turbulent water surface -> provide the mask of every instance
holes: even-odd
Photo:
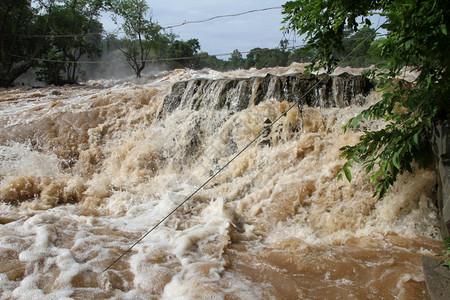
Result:
[[[0,89],[0,299],[7,299],[319,299],[428,299],[421,263],[421,254],[433,255],[441,249],[436,211],[432,200],[435,184],[434,172],[420,169],[414,174],[404,174],[382,201],[372,198],[373,187],[365,183],[366,177],[360,167],[353,168],[354,181],[337,180],[336,175],[343,162],[339,157],[341,146],[358,142],[360,132],[342,132],[345,121],[379,98],[376,94],[358,95],[358,103],[341,108],[300,106],[292,109],[179,209],[106,272],[105,268],[214,174],[260,133],[265,126],[283,113],[297,99],[279,99],[267,96],[258,103],[251,102],[234,110],[232,106],[215,107],[210,103],[167,108],[174,84],[191,79],[232,79],[242,77],[267,76],[263,71],[225,73],[178,70],[136,83],[91,82],[78,86]],[[277,68],[264,71],[281,74],[299,70]],[[383,124],[367,121],[360,129],[377,128]],[[202,92],[214,101],[214,89],[204,88]]]

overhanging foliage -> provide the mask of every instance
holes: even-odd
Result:
[[[300,0],[287,2],[284,6],[286,29],[296,29],[300,35],[305,35],[309,47],[317,51],[311,68],[325,67],[331,69],[338,64],[335,49],[342,49],[345,30],[350,29],[357,31],[364,25],[371,25],[370,17],[378,16],[386,20],[380,27],[387,31],[387,36],[372,43],[372,51],[385,60],[378,67],[383,71],[375,75],[379,83],[379,90],[383,92],[383,99],[349,121],[344,129],[356,128],[361,119],[383,119],[388,123],[383,129],[376,131],[367,131],[362,135],[358,144],[342,148],[342,157],[347,159],[339,175],[351,180],[350,168],[356,163],[362,162],[367,173],[374,172],[370,181],[377,186],[375,194],[381,198],[401,173],[412,170],[412,165],[414,161],[424,168],[430,162],[431,153],[427,135],[436,119],[449,117],[450,68],[450,39],[448,34],[450,13],[449,2],[444,0],[398,0],[352,1]],[[418,77],[411,84],[398,79],[406,68],[418,73]]]

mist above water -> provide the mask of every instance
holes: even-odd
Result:
[[[325,104],[334,93],[314,93],[322,102],[313,100],[291,110],[199,192],[107,272],[102,271],[140,237],[163,218],[258,135],[269,120],[274,121],[296,101],[286,90],[286,82],[266,74],[288,76],[302,71],[303,65],[294,65],[289,68],[227,72],[178,70],[144,78],[138,83],[104,81],[91,81],[81,86],[49,87],[37,89],[15,88],[0,91],[0,232],[0,290],[2,299],[43,298],[114,298],[197,299],[302,298],[309,299],[344,298],[353,299],[378,298],[423,299],[428,298],[420,258],[421,253],[431,255],[440,250],[436,211],[432,201],[435,183],[434,171],[418,169],[415,174],[404,174],[383,200],[372,199],[373,187],[365,183],[366,176],[360,167],[354,167],[354,181],[338,181],[335,175],[344,162],[339,157],[341,146],[358,142],[361,132],[343,132],[342,127],[348,119],[379,99],[379,94],[352,90],[352,100],[340,107]],[[376,121],[363,123],[363,128],[377,128],[384,125]],[[274,78],[267,81],[264,96],[257,96],[264,78]],[[248,94],[249,101],[234,102]],[[231,105],[213,105],[213,101],[217,101]]]

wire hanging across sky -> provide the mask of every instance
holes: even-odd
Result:
[[[187,25],[192,24],[196,24],[208,22],[218,19],[225,18],[236,17],[248,14],[267,11],[274,10],[283,8],[280,6],[275,7],[271,7],[267,8],[255,9],[238,13],[232,14],[220,15],[201,20],[186,21],[172,25],[166,26],[162,26],[161,29],[164,30],[170,29]],[[71,34],[60,34],[62,35],[55,34],[33,35],[20,35],[21,37],[36,38],[59,38],[78,37],[82,37],[92,35],[106,34],[104,35],[124,33],[124,32],[119,30],[113,33],[104,31],[100,32],[83,33]]]
[[[270,10],[280,9],[283,7],[279,6],[276,6],[278,7],[273,7],[260,9],[256,9],[247,11],[240,13],[223,15],[217,16],[202,20],[192,21],[185,21],[185,22],[174,25],[162,27],[164,29],[171,29],[177,27],[179,27],[190,24],[194,24],[208,22],[217,19],[222,18],[235,17],[244,15],[257,12],[269,11]]]

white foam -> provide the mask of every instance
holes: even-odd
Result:
[[[43,153],[32,149],[30,145],[27,145],[13,142],[8,145],[0,145],[0,176],[53,176],[60,173],[60,161],[56,155],[52,153]]]

